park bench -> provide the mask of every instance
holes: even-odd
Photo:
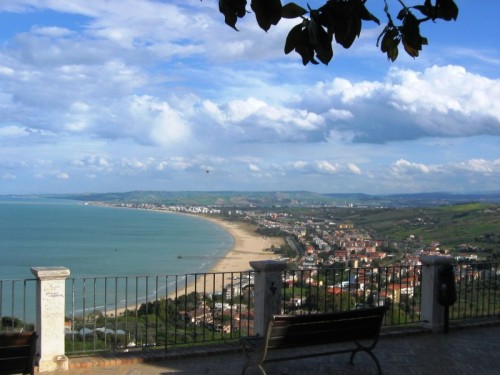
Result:
[[[379,374],[383,374],[378,360],[372,351],[376,345],[378,340],[381,326],[386,309],[384,306],[342,312],[299,315],[275,315],[270,319],[265,336],[250,336],[244,337],[240,340],[246,360],[243,366],[241,374],[243,375],[249,367],[257,367],[262,374],[267,375],[262,365],[266,363],[345,353],[351,353],[349,364],[353,364],[353,359],[357,352],[361,351],[365,352],[375,361]],[[290,349],[315,345],[319,350],[312,352],[290,354],[290,350],[285,356],[272,356],[268,359],[268,351],[276,349]],[[340,350],[338,346],[333,350],[325,345],[344,342],[347,346],[342,345]]]
[[[34,375],[34,358],[36,347],[37,336],[36,332],[23,332],[21,333],[4,333],[0,334],[0,375],[15,374],[21,373]]]

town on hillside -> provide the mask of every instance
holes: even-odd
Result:
[[[355,225],[351,222],[334,222],[323,215],[315,217],[312,211],[304,210],[297,214],[284,209],[280,211],[271,211],[180,205],[170,205],[147,203],[112,203],[92,202],[92,204],[112,205],[120,207],[163,211],[216,217],[225,220],[240,221],[254,225],[258,233],[269,236],[279,236],[285,238],[285,245],[280,248],[267,249],[279,255],[281,260],[286,261],[300,269],[323,267],[336,268],[352,268],[390,266],[394,265],[413,266],[420,264],[419,258],[426,255],[445,256],[453,256],[457,262],[489,261],[493,255],[468,243],[464,243],[457,247],[442,246],[438,240],[424,241],[417,236],[410,233],[405,239],[397,241],[381,238],[375,233]],[[418,217],[414,220],[424,225],[426,219]]]

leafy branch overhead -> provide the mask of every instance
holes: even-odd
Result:
[[[365,5],[368,0],[327,0],[319,9],[312,9],[308,4],[306,9],[293,2],[282,5],[281,0],[250,0],[251,11],[247,10],[247,0],[219,0],[219,9],[225,18],[225,23],[237,31],[236,25],[238,18],[242,18],[249,13],[254,13],[258,24],[263,30],[268,31],[272,25],[277,25],[282,18],[291,19],[301,19],[289,32],[283,49],[286,54],[295,51],[301,56],[304,66],[310,62],[314,64],[322,63],[327,65],[333,57],[333,40],[348,50],[361,32],[362,26],[362,21],[371,21],[380,25],[380,20],[370,12]],[[458,13],[458,7],[453,0],[426,0],[420,5],[406,6],[402,0],[394,0],[399,11],[394,20],[386,0],[384,0],[384,9],[387,19],[387,23],[377,40],[377,44],[392,62],[398,58],[398,47],[402,43],[404,49],[411,57],[417,57],[423,46],[428,44],[427,39],[420,34],[420,26],[423,22],[441,20],[449,21],[456,20]]]

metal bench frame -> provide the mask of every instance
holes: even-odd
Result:
[[[364,309],[332,313],[297,315],[274,315],[269,321],[265,337],[251,336],[241,338],[240,342],[246,359],[241,372],[244,375],[249,367],[255,367],[259,369],[262,375],[267,375],[263,367],[264,363],[283,361],[328,355],[347,353],[351,353],[349,363],[353,364],[354,356],[361,351],[366,352],[374,361],[380,375],[382,375],[382,370],[380,364],[373,351],[378,341],[381,325],[387,307],[375,307]],[[269,350],[295,348],[309,346],[323,346],[329,344],[346,342],[354,344],[344,349],[336,350],[321,350],[312,353],[282,356],[267,358]],[[360,341],[369,341],[368,345]]]

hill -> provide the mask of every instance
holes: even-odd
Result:
[[[304,191],[260,192],[220,191],[182,191],[178,192],[158,191],[134,191],[132,192],[75,194],[65,195],[53,195],[52,198],[62,198],[86,201],[98,201],[112,203],[147,203],[171,205],[184,205],[230,207],[244,208],[249,207],[312,207],[317,206],[361,207],[429,207],[477,202],[500,203],[500,193],[495,192],[478,194],[429,193],[417,194],[378,195],[356,194],[322,194]]]

